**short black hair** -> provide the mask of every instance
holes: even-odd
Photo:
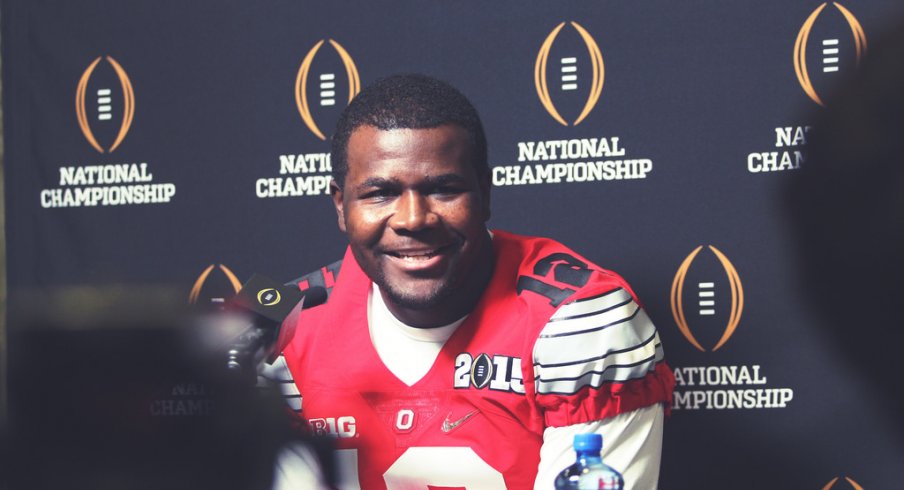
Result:
[[[341,114],[332,138],[331,151],[332,176],[337,185],[342,189],[347,172],[347,148],[351,134],[360,126],[373,126],[380,130],[403,129],[426,129],[454,123],[466,130],[472,140],[475,157],[473,163],[478,176],[488,175],[487,148],[485,133],[476,109],[462,93],[447,83],[421,74],[401,74],[383,78],[362,90],[350,103]]]

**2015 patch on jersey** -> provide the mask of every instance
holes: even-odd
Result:
[[[454,381],[453,386],[457,389],[465,389],[473,387],[479,389],[487,388],[491,390],[524,394],[523,376],[521,370],[521,359],[516,357],[497,355],[491,356],[485,353],[481,353],[475,357],[469,353],[465,352],[457,355],[455,361]]]

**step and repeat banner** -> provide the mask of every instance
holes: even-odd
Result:
[[[783,195],[790,177],[803,166],[812,123],[832,86],[868,53],[871,41],[902,12],[897,0],[646,1],[500,2],[380,1],[356,2],[143,1],[139,2],[6,0],[2,4],[3,89],[10,333],[20,329],[16,298],[91,288],[172,291],[184,304],[219,302],[256,272],[285,282],[341,258],[345,245],[328,196],[330,132],[341,110],[363,85],[391,73],[422,72],[451,82],[474,102],[486,126],[493,183],[493,228],[553,237],[629,279],[657,325],[678,383],[666,430],[661,489],[889,489],[904,481],[904,448],[879,395],[866,388],[857,371],[841,362],[822,325],[803,303]],[[191,416],[191,410],[162,410],[160,416]]]

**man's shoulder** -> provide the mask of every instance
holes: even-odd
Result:
[[[335,287],[346,259],[343,258],[300,276],[285,283],[286,286],[297,287],[303,294],[307,292],[317,299],[310,307],[306,306],[297,315],[290,326],[282,326],[290,332],[287,337],[285,345],[281,346],[291,367],[298,362],[300,354],[311,341],[319,335],[323,321],[327,316],[327,303],[332,304],[336,302]]]
[[[340,272],[343,262],[343,258],[285,283],[288,286],[293,286],[298,287],[301,291],[314,287],[320,287],[325,289],[328,295],[331,293],[334,286],[339,277]]]
[[[512,253],[521,257],[523,262],[528,265],[543,261],[547,257],[551,255],[561,256],[562,258],[556,260],[569,260],[565,257],[570,257],[572,262],[579,262],[588,268],[615,274],[610,270],[602,267],[565,244],[553,238],[541,236],[522,235],[500,230],[493,230],[494,239],[500,246],[500,253]]]
[[[634,297],[633,292],[621,275],[597,264],[558,241],[547,237],[526,236],[500,231],[494,231],[494,237],[498,245],[498,255],[500,260],[517,260],[517,293],[522,296],[526,290],[548,298],[550,306],[554,307],[621,289]]]

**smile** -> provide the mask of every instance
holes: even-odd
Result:
[[[414,261],[419,261],[428,260],[436,256],[442,252],[443,248],[438,248],[438,249],[419,251],[386,252],[386,254],[399,259]]]
[[[452,247],[448,245],[429,249],[388,250],[383,253],[400,270],[406,271],[410,273],[417,273],[436,272],[444,268],[449,258]]]

